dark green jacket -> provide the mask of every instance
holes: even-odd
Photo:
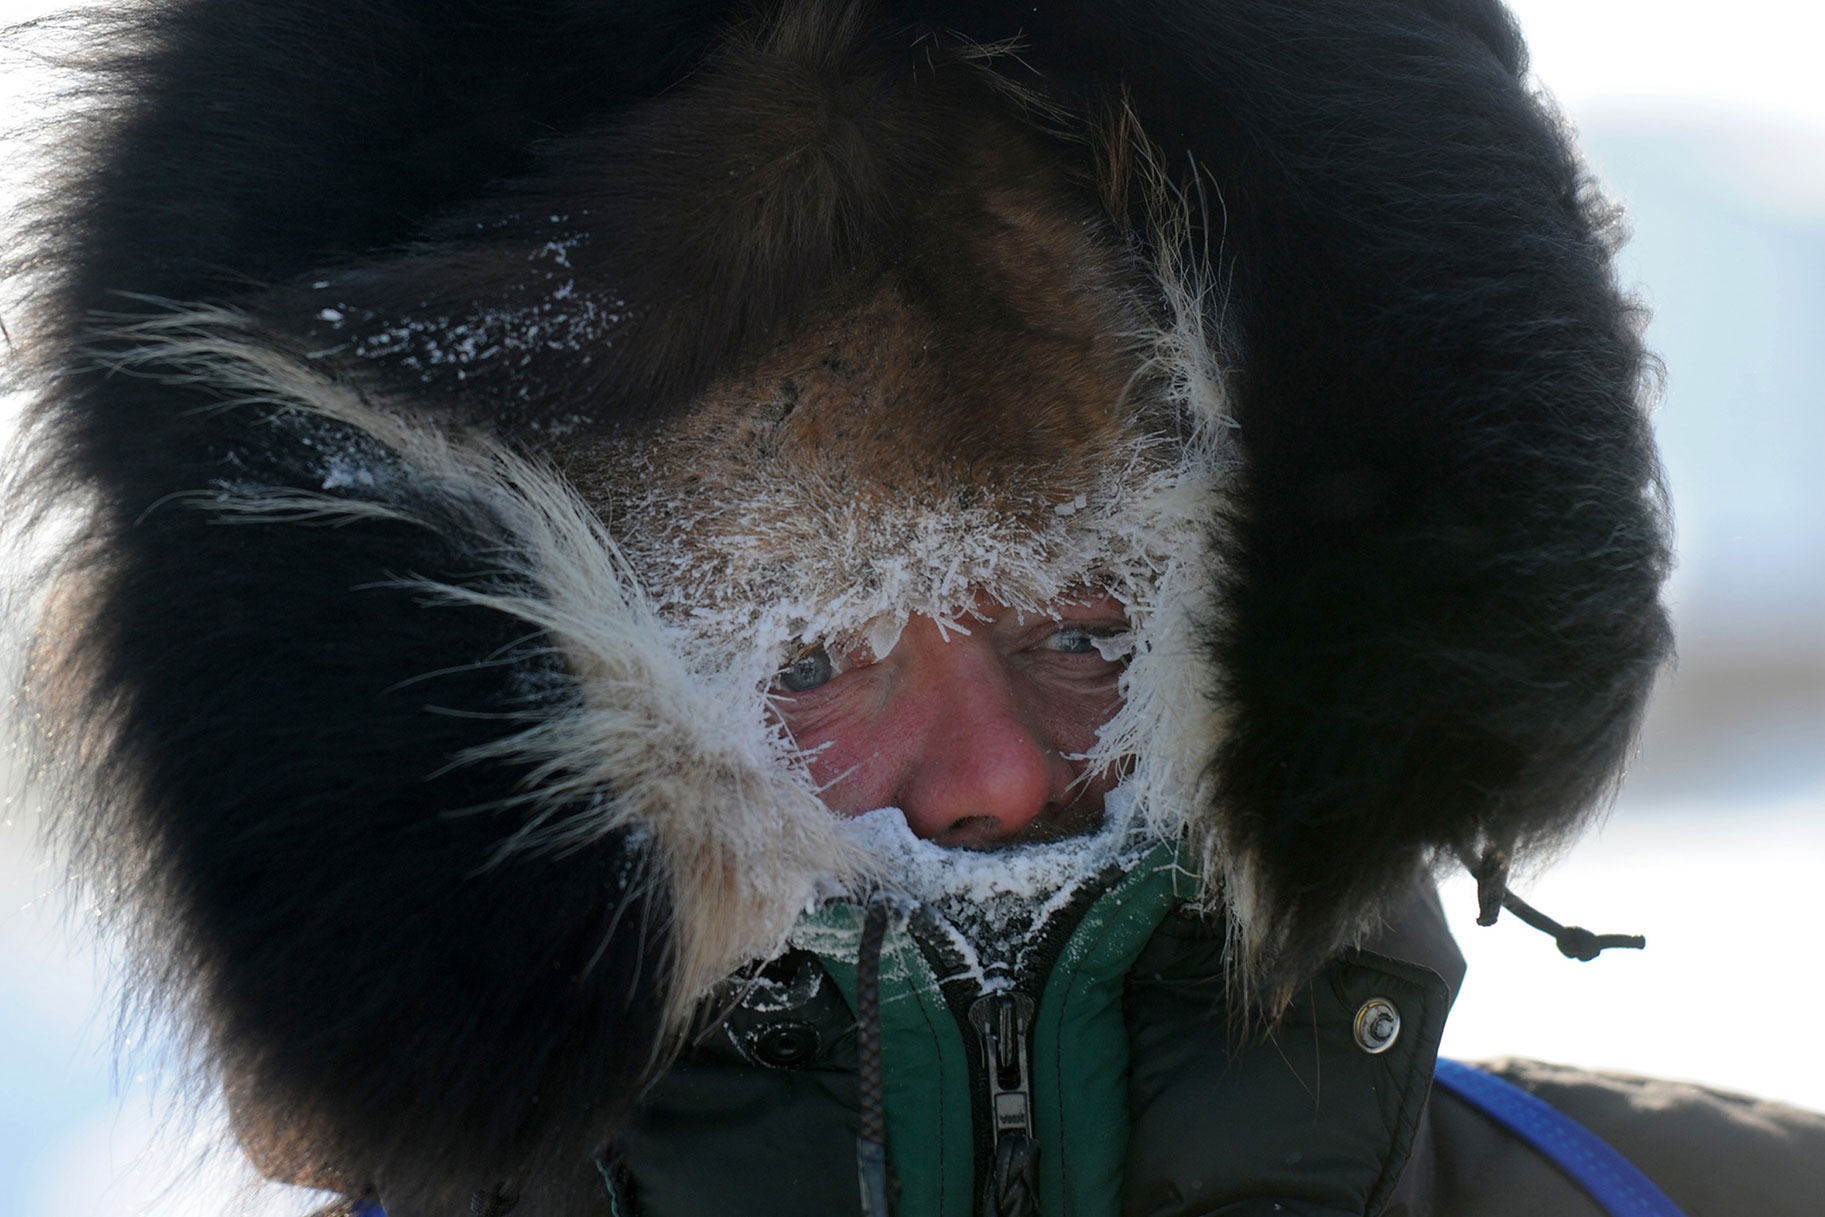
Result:
[[[1158,846],[1128,872],[1112,877],[1061,919],[1018,987],[1033,1005],[999,1086],[991,1082],[990,1045],[970,1017],[981,987],[929,909],[894,919],[882,951],[880,1015],[887,1139],[896,1217],[971,1217],[984,1211],[984,1190],[1010,1181],[995,1178],[997,1097],[1006,1136],[1029,1130],[1038,1146],[1033,1203],[1014,1199],[1004,1211],[1054,1217],[1380,1213],[1396,1193],[1424,1106],[1451,991],[1439,973],[1414,960],[1366,950],[1344,954],[1301,993],[1273,1036],[1248,1036],[1234,1021],[1226,994],[1224,927],[1188,913],[1191,890],[1170,846]],[[622,1217],[794,1217],[860,1214],[856,951],[864,912],[853,904],[834,904],[806,921],[796,949],[738,992],[733,1007],[707,1026],[656,1088],[608,1171]],[[1437,928],[1405,940],[1449,943],[1429,892],[1415,917]],[[981,1007],[1014,1001],[1014,990]]]

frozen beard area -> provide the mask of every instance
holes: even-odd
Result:
[[[1140,862],[1159,841],[1138,816],[1134,793],[1125,782],[1105,796],[1103,820],[1094,831],[1047,841],[982,850],[947,847],[915,836],[899,808],[881,808],[852,821],[858,840],[884,876],[882,894],[899,905],[899,916],[919,920],[945,935],[964,968],[961,974],[986,994],[1011,989],[1033,980],[1041,945],[1058,941],[1061,921]]]

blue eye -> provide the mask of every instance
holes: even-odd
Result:
[[[781,670],[774,678],[775,686],[785,692],[798,693],[812,690],[829,682],[836,675],[834,665],[825,648],[820,645],[802,655],[791,664]]]
[[[1059,628],[1040,643],[1042,649],[1058,654],[1073,655],[1094,655],[1107,661],[1123,660],[1132,649],[1132,636],[1125,626],[1097,622],[1083,625],[1060,624]]]

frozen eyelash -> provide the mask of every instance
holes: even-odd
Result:
[[[1126,629],[1116,633],[1106,634],[1091,633],[1091,642],[1097,653],[1104,661],[1113,662],[1129,657],[1135,651],[1136,635],[1132,629]]]

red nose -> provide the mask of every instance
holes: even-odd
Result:
[[[953,629],[942,631],[930,619],[914,618],[903,633],[895,653],[905,677],[899,691],[906,739],[921,741],[904,757],[894,798],[916,836],[955,846],[988,845],[1022,834],[1049,809],[1068,804],[1075,771],[1042,728],[1028,680],[999,653],[983,628],[964,636]]]

